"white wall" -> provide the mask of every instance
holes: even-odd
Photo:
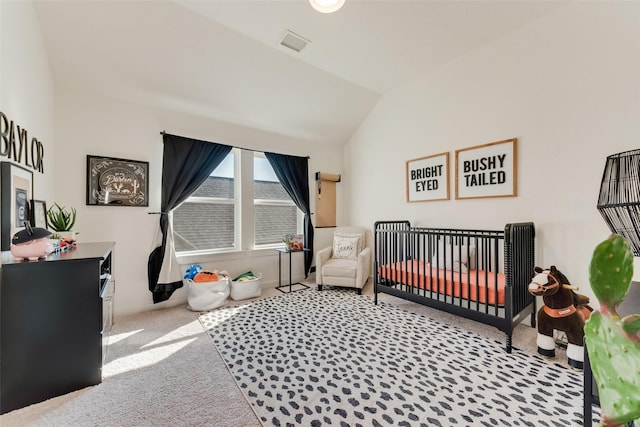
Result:
[[[160,130],[247,148],[311,156],[310,172],[342,173],[342,182],[338,184],[338,223],[370,227],[378,219],[410,218],[415,224],[496,228],[512,221],[534,220],[538,231],[538,265],[556,265],[589,295],[587,269],[593,247],[609,233],[595,206],[605,158],[610,154],[638,147],[640,132],[636,122],[640,112],[640,27],[640,4],[636,2],[578,2],[456,61],[385,96],[348,143],[343,156],[339,149],[316,146],[309,152],[297,140],[143,106],[124,103],[65,88],[56,88],[54,106],[54,88],[33,5],[28,2],[0,2],[0,109],[45,144],[45,174],[34,173],[35,196],[50,203],[54,201],[78,208],[79,241],[116,240],[116,315],[154,308],[147,288],[146,265],[158,218],[147,213],[158,210],[162,148]],[[404,169],[406,160],[458,149],[513,137],[519,138],[518,198],[406,203]],[[151,204],[148,209],[85,206],[85,165],[87,153],[150,161]],[[209,266],[239,272],[246,266],[263,272],[266,282],[273,285],[277,277],[277,254],[269,252],[261,254],[240,254],[240,259],[223,259]],[[316,247],[331,239],[328,230],[317,230]],[[174,295],[168,304],[179,304],[187,300],[184,288]],[[293,275],[302,276],[301,266]]]
[[[588,268],[593,248],[610,234],[596,207],[599,188],[606,157],[611,154],[640,147],[640,25],[640,2],[576,2],[569,6],[483,48],[465,56],[420,79],[384,96],[345,148],[346,200],[351,224],[371,227],[377,219],[408,219],[418,225],[488,228],[502,228],[507,222],[534,221],[537,228],[537,264],[545,267],[556,265],[584,293],[592,296],[588,280]],[[454,200],[455,150],[514,137],[518,137],[518,196],[513,198]],[[405,199],[405,161],[442,152],[450,152],[452,201],[407,203]]]
[[[58,203],[76,208],[78,212],[77,226],[79,243],[94,241],[116,241],[115,270],[116,291],[114,307],[116,317],[124,314],[186,303],[186,288],[177,290],[168,302],[153,305],[147,282],[147,260],[152,247],[159,217],[148,212],[159,212],[162,157],[162,139],[160,132],[164,130],[170,133],[245,148],[304,156],[309,155],[310,186],[313,192],[313,173],[318,170],[334,172],[335,167],[342,164],[342,147],[317,146],[312,148],[298,140],[223,123],[140,105],[136,105],[67,88],[60,88],[56,100],[57,169],[54,178]],[[148,161],[150,165],[150,203],[149,208],[101,206],[86,206],[86,158],[88,154]],[[263,286],[275,286],[278,278],[277,254],[273,249],[190,259],[206,268],[227,270],[232,276],[250,270],[263,273]],[[304,276],[302,255],[295,254],[293,280],[300,280]],[[288,279],[288,261],[283,256],[283,280]]]
[[[48,200],[53,198],[54,185],[51,177],[55,166],[54,161],[55,144],[54,131],[54,87],[47,56],[34,7],[31,2],[4,2],[0,3],[0,109],[14,125],[27,130],[29,139],[36,137],[44,145],[44,174],[6,157],[0,157],[0,161],[12,161],[33,171],[34,193],[35,199]]]
[[[34,172],[34,196],[51,204],[55,201],[62,205],[76,208],[78,212],[77,226],[79,243],[94,241],[116,241],[115,276],[117,289],[114,306],[116,317],[129,313],[186,303],[186,289],[180,289],[165,303],[153,305],[147,282],[147,262],[157,227],[158,217],[147,213],[159,210],[162,155],[161,131],[252,149],[277,152],[310,157],[310,191],[315,189],[314,172],[342,173],[342,147],[318,145],[310,149],[305,142],[281,136],[144,106],[129,104],[64,87],[55,88],[36,13],[31,2],[0,2],[0,111],[43,143],[45,151],[45,174]],[[86,206],[86,154],[102,155],[150,161],[150,208],[125,208]],[[264,286],[275,286],[278,279],[276,251],[268,250],[213,257],[213,261],[197,259],[205,268],[227,269],[231,274],[241,273],[249,269],[262,273]],[[293,280],[300,280],[304,276],[302,256],[294,255]],[[319,229],[317,245],[325,245],[330,231]],[[283,256],[283,274],[288,273],[288,260]],[[344,221],[344,210],[338,210],[338,222]]]

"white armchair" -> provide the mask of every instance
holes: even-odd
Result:
[[[317,251],[316,256],[316,283],[319,291],[325,285],[356,288],[360,295],[368,278],[371,262],[371,248],[366,246],[366,236],[365,229],[360,227],[337,227],[334,232],[333,245]]]

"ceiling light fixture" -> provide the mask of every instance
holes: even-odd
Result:
[[[316,10],[322,13],[332,13],[340,9],[344,4],[346,0],[309,0],[312,7]]]

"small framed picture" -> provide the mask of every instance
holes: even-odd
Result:
[[[1,189],[0,206],[1,217],[0,221],[1,225],[1,250],[5,251],[10,249],[12,236],[18,231],[25,227],[24,223],[31,220],[30,211],[30,202],[33,192],[33,175],[31,171],[16,164],[10,162],[2,161],[0,168],[0,185]]]
[[[87,188],[86,201],[87,205],[144,207],[149,205],[148,192],[148,184],[149,162],[87,155]]]
[[[31,200],[31,223],[33,227],[38,227],[48,229],[46,201],[38,200]]]

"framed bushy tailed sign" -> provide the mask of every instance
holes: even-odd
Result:
[[[461,199],[499,197],[517,197],[517,138],[514,138],[458,150],[455,151],[456,171],[456,190],[455,199]]]
[[[148,162],[106,157],[87,155],[87,205],[120,206],[133,206],[144,207],[149,205],[148,194]]]
[[[410,160],[406,161],[406,192],[407,202],[447,200],[450,198],[449,177],[449,153],[442,153],[434,155]]]

